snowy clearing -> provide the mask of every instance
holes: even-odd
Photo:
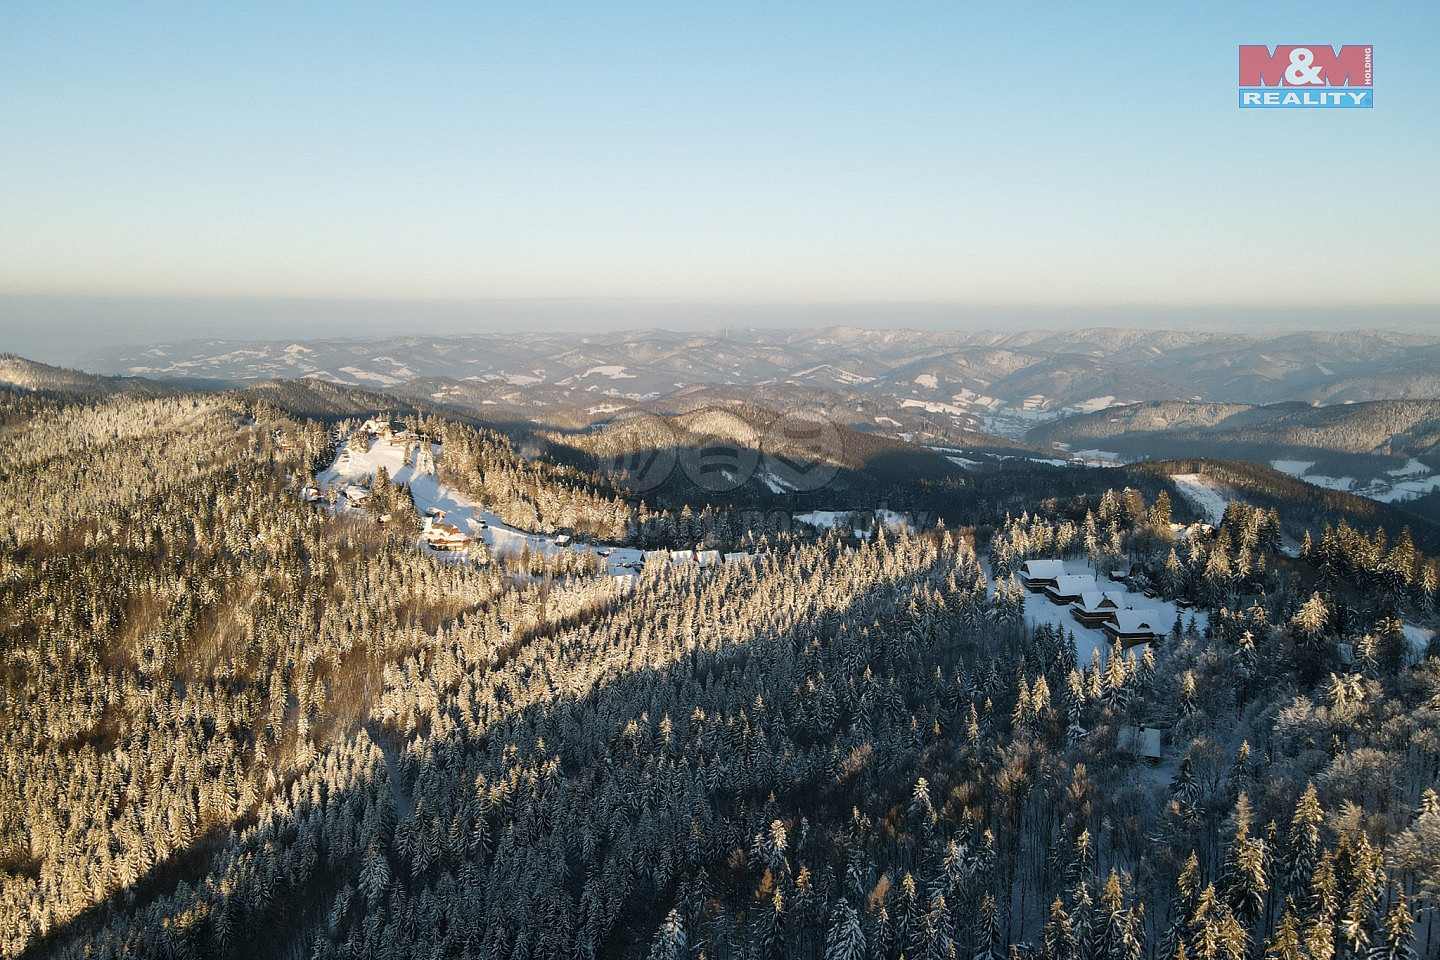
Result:
[[[1421,627],[1413,624],[1405,623],[1403,627],[1404,636],[1407,642],[1407,655],[1406,662],[1411,665],[1421,662],[1425,657],[1430,643],[1435,634],[1433,629]]]
[[[944,413],[954,416],[964,416],[966,411],[954,405],[933,401],[922,401],[911,398],[907,398],[901,401],[901,408],[920,408],[931,413]]]
[[[1433,476],[1425,479],[1406,481],[1392,485],[1386,491],[1365,494],[1378,501],[1390,503],[1417,498],[1440,489],[1440,476]]]
[[[1078,411],[1084,413],[1098,412],[1116,404],[1116,397],[1112,395],[1091,398],[1065,408],[1068,411]]]
[[[1303,479],[1309,483],[1325,488],[1343,492],[1351,492],[1356,482],[1352,477],[1333,477],[1322,475],[1308,475]]]
[[[1387,471],[1387,475],[1395,477],[1409,476],[1421,474],[1427,474],[1431,471],[1425,464],[1414,458],[1410,458],[1404,467],[1393,470]]]
[[[1297,478],[1302,477],[1309,469],[1315,465],[1315,461],[1289,460],[1271,460],[1271,466],[1281,472]]]
[[[1229,499],[1209,481],[1197,474],[1173,475],[1171,479],[1185,498],[1204,514],[1206,521],[1218,526],[1223,518]]]

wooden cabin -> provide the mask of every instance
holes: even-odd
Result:
[[[1162,732],[1160,728],[1152,726],[1121,725],[1117,740],[1117,747],[1120,751],[1138,759],[1145,759],[1157,763],[1162,758]]]
[[[1091,575],[1062,575],[1056,579],[1055,583],[1044,589],[1045,595],[1053,602],[1059,604],[1071,604],[1079,601],[1084,594],[1100,592],[1098,581]]]
[[[1069,608],[1074,619],[1088,627],[1096,627],[1112,619],[1116,611],[1124,607],[1125,596],[1124,591],[1087,591]]]
[[[1168,628],[1160,611],[1147,609],[1146,610],[1127,609],[1117,610],[1112,620],[1103,624],[1102,629],[1111,640],[1119,643],[1123,649],[1145,643],[1155,642],[1156,638],[1165,634]]]
[[[1027,560],[1022,565],[1019,576],[1025,587],[1035,593],[1040,593],[1055,585],[1058,578],[1065,575],[1065,570],[1063,562],[1058,560]]]

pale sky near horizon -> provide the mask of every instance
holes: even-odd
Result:
[[[1434,80],[1440,9],[1435,3],[969,3],[363,3],[50,3],[0,5],[0,299],[0,329],[31,321],[14,305],[40,298],[152,297],[373,299],[652,298],[763,303],[929,302],[1068,307],[1104,304],[1435,307],[1440,301],[1440,85]],[[1235,48],[1242,43],[1375,45],[1374,110],[1239,110]]]

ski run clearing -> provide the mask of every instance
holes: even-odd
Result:
[[[396,484],[409,484],[417,512],[423,517],[431,510],[445,511],[445,522],[453,524],[469,536],[483,541],[491,555],[518,555],[525,550],[550,556],[568,547],[557,544],[557,536],[527,533],[504,524],[496,514],[486,510],[459,491],[440,483],[433,473],[433,464],[443,455],[439,445],[431,445],[428,457],[424,447],[412,466],[405,466],[403,447],[376,440],[367,453],[346,452],[343,442],[335,462],[316,477],[320,488],[334,487],[338,493],[351,484],[368,485],[372,476],[383,466]],[[608,572],[617,576],[631,571],[621,565],[628,563],[639,566],[642,552],[637,549],[600,547],[613,550],[605,559]],[[346,504],[342,495],[335,509],[339,514],[358,513],[357,509]]]
[[[1170,477],[1182,495],[1193,505],[1203,513],[1207,522],[1219,526],[1230,499],[1211,481],[1197,474],[1181,474]]]

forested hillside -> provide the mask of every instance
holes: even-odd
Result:
[[[1283,548],[1284,506],[1233,504],[1216,532],[1174,525],[1165,476],[1139,473],[1136,489],[1102,489],[1123,471],[1056,470],[1050,496],[1026,498],[1027,471],[994,471],[963,490],[995,530],[880,528],[873,537],[769,535],[751,557],[715,566],[656,564],[632,581],[439,558],[417,547],[413,514],[381,524],[301,502],[296,490],[332,459],[333,431],[240,395],[68,403],[12,397],[0,448],[0,763],[0,952],[5,956],[105,957],[870,958],[1321,958],[1434,956],[1440,945],[1440,645],[1422,639],[1434,619],[1436,563],[1403,535],[1318,526],[1299,551]],[[609,537],[649,509],[592,475],[523,457],[496,433],[422,417],[412,428],[439,445],[440,475],[494,504],[524,504],[539,528],[573,523]],[[1192,607],[1155,646],[1080,653],[1075,636],[1013,575],[1030,558],[1060,558]],[[1159,762],[1140,760],[1127,726],[1163,730]]]
[[[1129,405],[1056,421],[1037,428],[1028,437],[1034,443],[1064,442],[1075,448],[1100,446],[1128,457],[1163,459],[1191,456],[1267,459],[1332,453],[1379,454],[1389,457],[1423,457],[1434,453],[1440,441],[1440,400],[1381,400],[1324,407],[1291,402],[1262,407],[1234,404],[1151,402]]]
[[[101,397],[122,393],[148,396],[171,395],[180,391],[174,386],[147,379],[130,377],[105,377],[40,363],[9,354],[0,354],[0,388],[18,388],[25,391],[72,397]]]

